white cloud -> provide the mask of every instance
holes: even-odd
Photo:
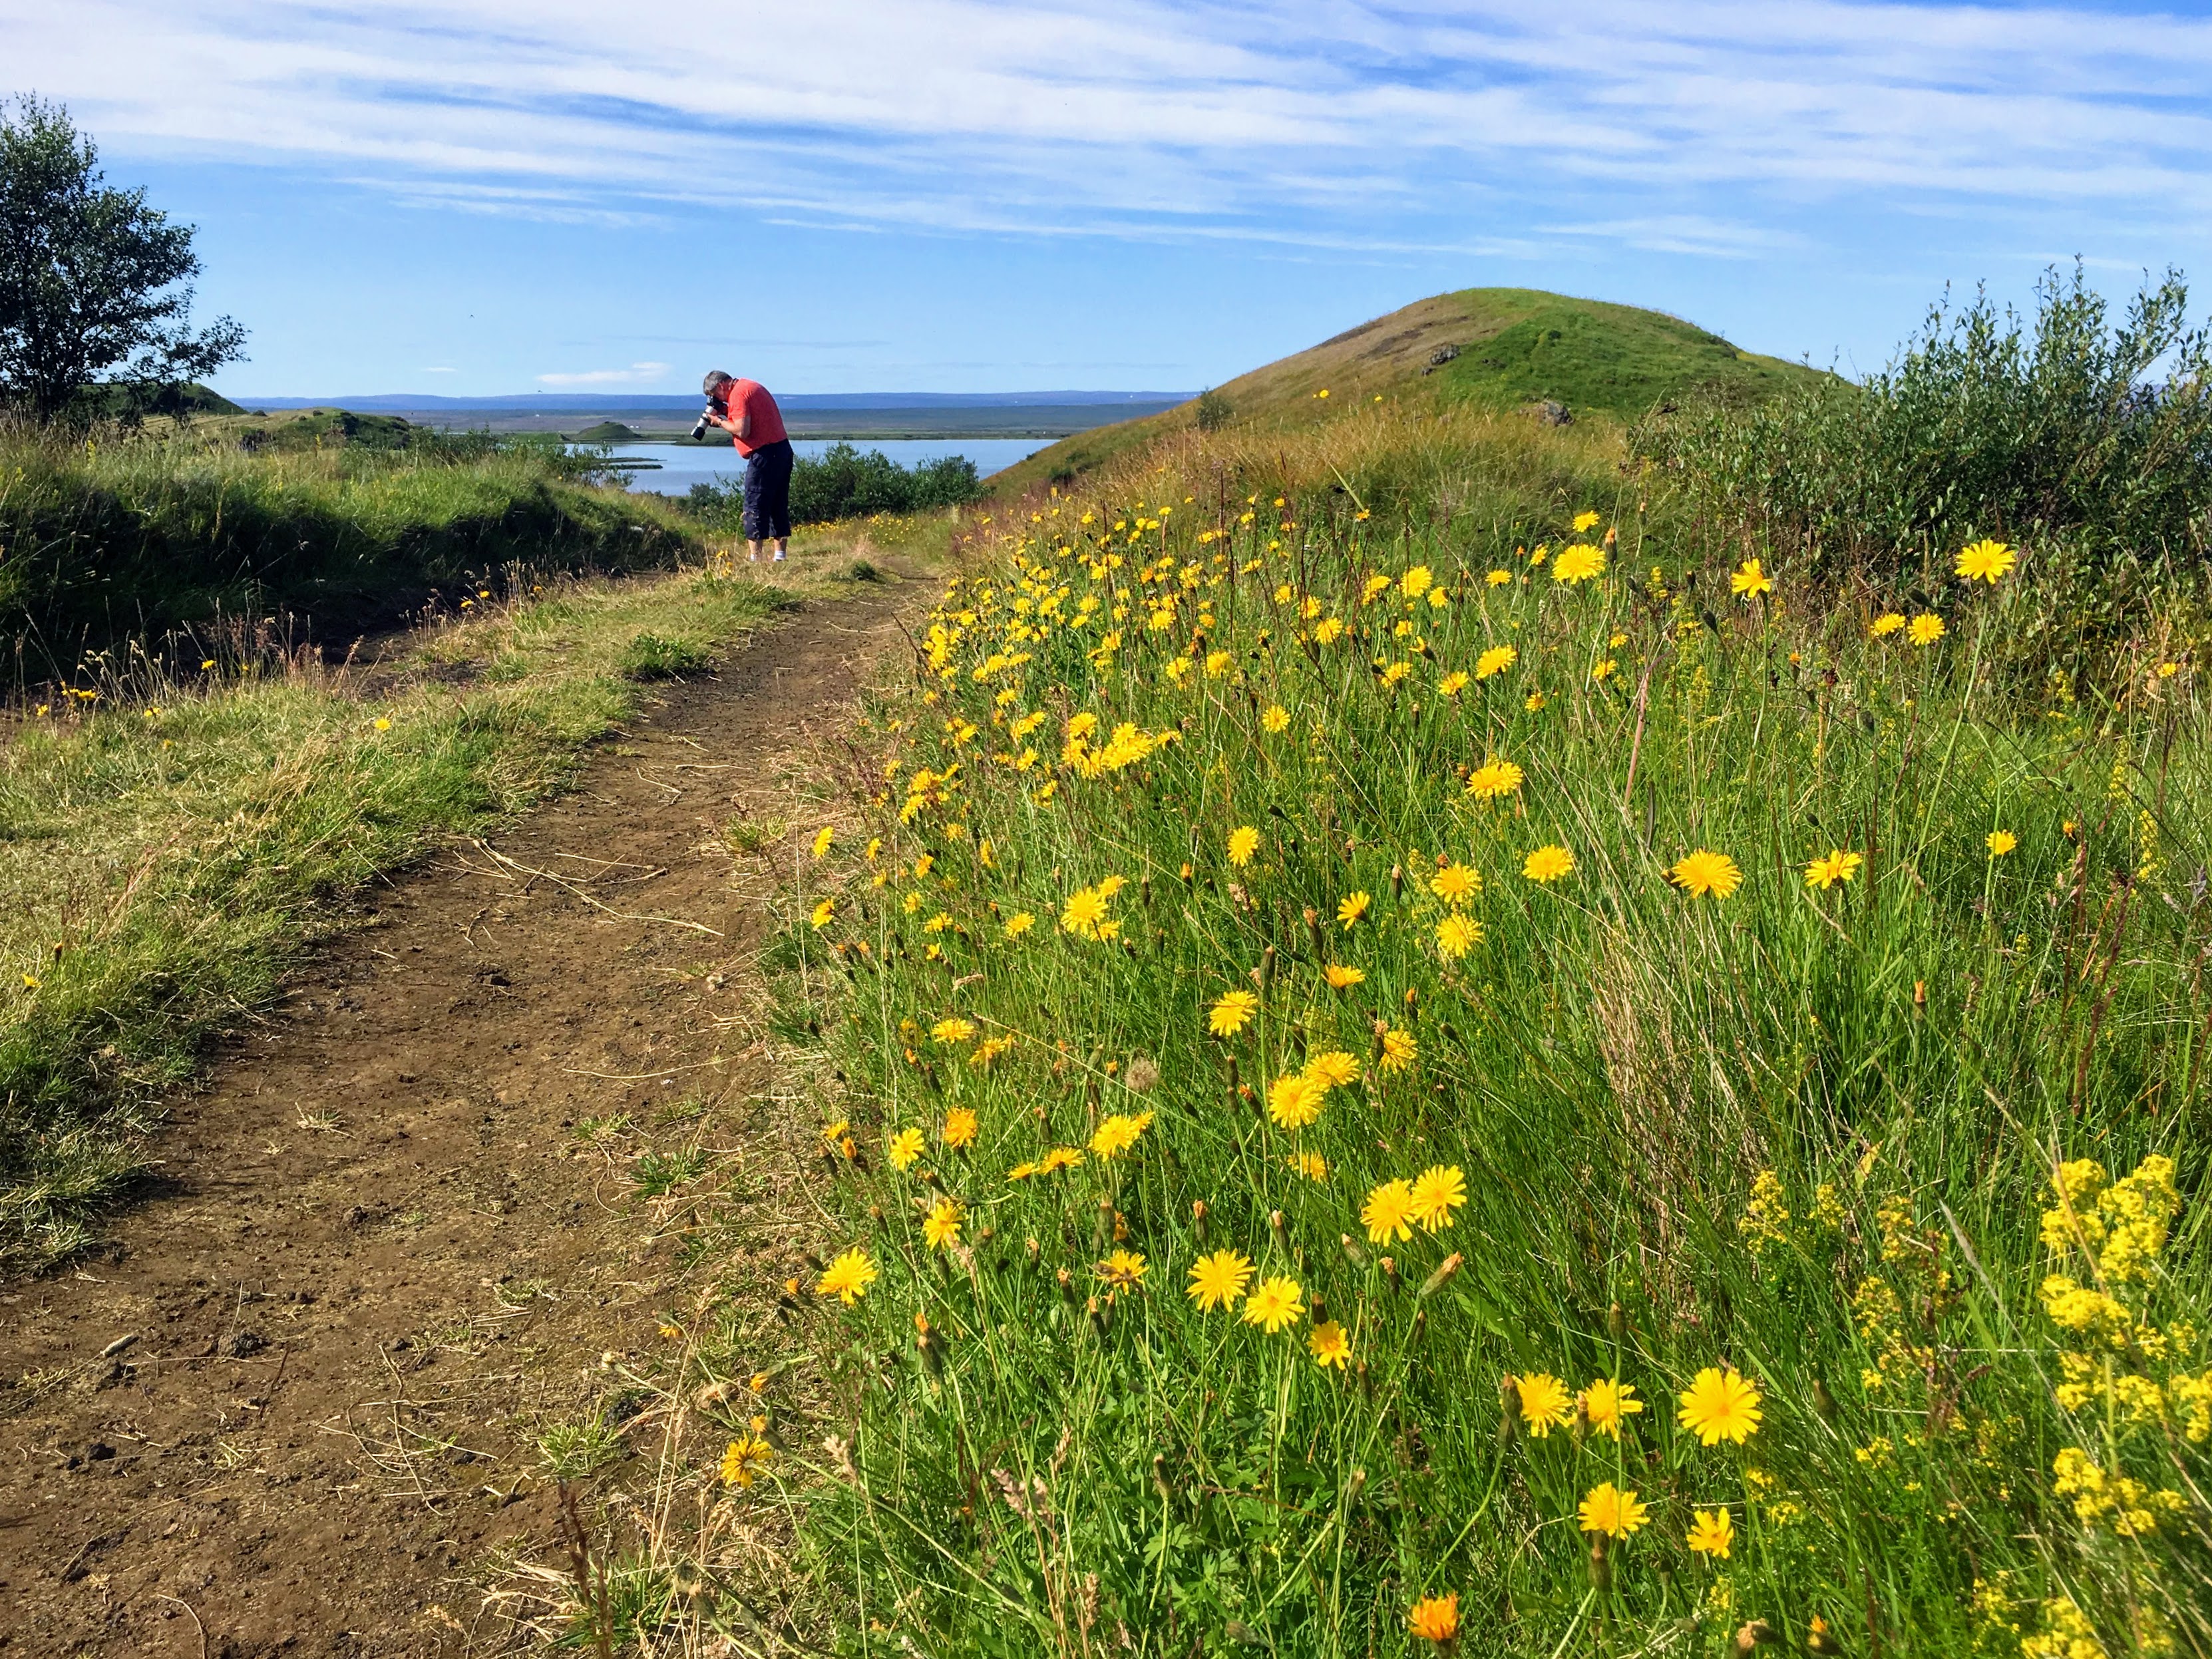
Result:
[[[628,224],[665,203],[734,201],[797,222],[992,231],[1225,237],[1364,246],[1412,220],[1463,228],[1416,245],[1504,248],[1526,234],[1527,204],[1557,189],[1617,196],[1747,189],[1774,203],[1973,201],[2140,206],[2180,216],[2212,207],[2212,20],[2065,5],[1879,4],[1837,0],[1518,0],[1518,3],[1087,0],[820,0],[779,9],[677,0],[620,15],[582,0],[275,6],[234,0],[0,0],[14,82],[64,98],[112,147],[234,156],[371,179],[412,201],[452,209]],[[1748,229],[1655,200],[1617,216],[1616,234],[1638,246],[1715,254],[1746,251]]]
[[[647,362],[635,363],[625,368],[539,374],[536,378],[542,384],[554,387],[642,386],[654,385],[663,380],[670,371],[669,363]]]

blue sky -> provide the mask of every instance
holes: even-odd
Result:
[[[2168,264],[2212,275],[2212,8],[1550,0],[1532,3],[838,0],[771,6],[668,0],[635,9],[550,0],[349,5],[237,0],[0,0],[7,87],[62,100],[101,142],[108,173],[200,226],[203,303],[249,325],[252,358],[218,380],[236,394],[689,390],[714,365],[792,391],[1196,388],[1433,292],[1487,283],[1545,288],[1668,309],[1765,352],[1863,369],[1884,362],[1948,283],[2025,302],[2043,265],[2082,255],[2095,282],[2118,295]]]

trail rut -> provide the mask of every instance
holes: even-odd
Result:
[[[576,788],[504,833],[445,848],[419,869],[356,899],[358,927],[301,970],[282,1008],[239,1025],[200,1088],[176,1104],[152,1196],[113,1226],[112,1249],[53,1278],[0,1286],[0,1651],[13,1654],[449,1654],[500,1647],[509,1635],[474,1588],[502,1553],[550,1558],[558,1517],[534,1437],[607,1389],[607,1366],[653,1338],[657,1297],[675,1270],[676,1243],[636,1160],[644,1146],[744,1130],[769,1077],[744,1015],[745,970],[763,927],[764,867],[732,856],[719,831],[733,813],[811,833],[802,756],[844,719],[870,659],[893,641],[910,580],[809,605],[703,678],[672,686],[588,759]]]

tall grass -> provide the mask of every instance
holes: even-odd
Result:
[[[142,1167],[164,1089],[187,1076],[210,1029],[265,999],[285,968],[331,925],[327,899],[404,860],[435,836],[477,825],[513,811],[559,781],[583,744],[631,710],[648,665],[693,665],[783,602],[775,588],[684,575],[657,582],[519,594],[428,637],[413,659],[369,684],[315,658],[238,662],[166,684],[139,673],[97,697],[31,708],[0,744],[0,1273],[56,1261],[82,1245],[98,1211]],[[406,672],[434,658],[448,671],[434,677]]]
[[[1495,424],[1480,453],[1378,410],[1299,449],[1164,449],[1092,497],[1042,501],[976,544],[919,645],[917,685],[877,719],[884,790],[820,868],[792,948],[853,986],[823,1060],[827,1182],[820,1244],[793,1288],[837,1404],[805,1443],[737,1442],[734,1468],[816,1472],[807,1532],[856,1651],[1396,1653],[1429,1646],[1446,1596],[1468,1652],[2029,1654],[2212,1652],[2212,1306],[2204,1188],[2212,753],[2197,665],[2140,640],[2102,685],[2029,697],[1987,667],[2039,605],[2027,577],[1850,592],[1705,568],[1601,447]],[[1759,1413],[1706,1444],[1683,1395],[1733,1376]],[[1255,1275],[1215,1309],[1189,1293],[1199,1258],[1228,1250]],[[1398,1182],[1428,1177],[1448,1198],[1405,1231],[1377,1225]],[[1607,1534],[1608,1490],[1644,1507]],[[1271,1280],[1282,1328],[1253,1322]],[[1607,1426],[1613,1385],[1643,1403]]]
[[[540,445],[427,444],[401,450],[347,447],[253,453],[228,442],[179,435],[72,436],[52,428],[0,426],[0,629],[14,636],[17,685],[71,674],[83,653],[274,611],[307,611],[325,636],[392,622],[434,592],[471,586],[509,563],[526,561],[541,571],[626,570],[666,565],[697,544],[696,532],[659,500],[590,487],[577,466]]]

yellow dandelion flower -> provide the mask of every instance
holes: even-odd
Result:
[[[1874,637],[1881,638],[1901,630],[1906,627],[1906,620],[1901,613],[1891,611],[1876,617],[1870,625],[1869,631]]]
[[[892,1137],[886,1146],[886,1158],[895,1169],[902,1172],[912,1167],[919,1159],[924,1148],[924,1134],[919,1127],[908,1127]]]
[[[1495,587],[1509,584],[1512,580],[1512,572],[1499,568],[1493,568],[1486,573],[1485,579],[1486,586]]]
[[[1324,969],[1324,978],[1332,989],[1341,990],[1349,989],[1364,982],[1365,976],[1364,970],[1355,967],[1331,963]]]
[[[1018,939],[1032,928],[1035,922],[1035,916],[1026,910],[1017,912],[1006,919],[1003,929],[1005,936],[1009,939]]]
[[[1255,1270],[1252,1261],[1233,1249],[1223,1249],[1199,1258],[1191,1267],[1187,1294],[1206,1312],[1221,1307],[1233,1307],[1241,1298]]]
[[[1645,1524],[1648,1519],[1648,1506],[1639,1502],[1635,1490],[1621,1491],[1607,1481],[1589,1491],[1578,1506],[1579,1526],[1583,1532],[1598,1533],[1616,1540],[1625,1540]]]
[[[1685,856],[1669,869],[1669,876],[1675,884],[1694,896],[1729,897],[1741,885],[1743,877],[1741,870],[1729,855],[1700,848]]]
[[[1439,695],[1448,697],[1455,696],[1469,682],[1469,677],[1465,671],[1454,671],[1443,678],[1437,687]]]
[[[931,1035],[933,1042],[940,1045],[948,1046],[966,1042],[975,1036],[976,1028],[972,1022],[963,1018],[951,1017],[937,1021],[932,1027]]]
[[[1954,574],[1967,580],[1982,580],[1993,586],[2013,568],[2017,560],[2017,553],[2005,544],[1987,538],[1965,546],[1958,555]]]
[[[1431,884],[1431,890],[1437,896],[1455,908],[1462,906],[1473,896],[1481,890],[1481,878],[1475,870],[1463,863],[1454,861],[1439,870]]]
[[[1744,561],[1731,575],[1731,590],[1734,594],[1747,600],[1770,592],[1773,586],[1770,578],[1764,573],[1759,559],[1750,558]]]
[[[1269,1091],[1267,1109],[1271,1120],[1282,1128],[1295,1130],[1308,1127],[1320,1117],[1325,1096],[1325,1086],[1304,1073],[1291,1073],[1277,1079]]]
[[[1279,733],[1286,728],[1290,722],[1289,712],[1279,705],[1270,705],[1261,714],[1261,723],[1264,729],[1270,733]]]
[[[1286,1165],[1294,1172],[1312,1182],[1322,1182],[1327,1180],[1328,1166],[1324,1158],[1317,1152],[1302,1152],[1291,1154],[1285,1159]]]
[[[1340,1323],[1333,1319],[1317,1322],[1309,1334],[1308,1346],[1317,1364],[1323,1368],[1345,1368],[1351,1356],[1351,1345],[1347,1335]]]
[[[1228,839],[1226,850],[1229,861],[1232,866],[1241,868],[1248,865],[1261,844],[1261,836],[1255,828],[1243,824],[1233,830]]]
[[[1575,867],[1574,857],[1568,849],[1558,844],[1547,844],[1534,849],[1524,860],[1523,874],[1526,878],[1542,884],[1549,884],[1571,872]]]
[[[1563,549],[1553,561],[1552,568],[1554,580],[1573,586],[1593,580],[1603,574],[1607,563],[1606,555],[1600,548],[1583,543],[1577,543]]]
[[[1478,681],[1492,678],[1507,671],[1518,660],[1519,653],[1516,647],[1508,645],[1492,647],[1482,652],[1477,659],[1474,677]]]
[[[1413,1205],[1411,1183],[1401,1178],[1378,1184],[1370,1190],[1360,1215],[1370,1242],[1379,1244],[1409,1241],[1412,1236]]]
[[[812,910],[811,922],[812,929],[818,932],[829,927],[836,920],[836,902],[834,898],[825,897],[818,902]]]
[[[1417,1056],[1418,1048],[1413,1035],[1404,1030],[1393,1028],[1384,1031],[1379,1040],[1381,1053],[1376,1069],[1384,1073],[1393,1073],[1405,1070]]]
[[[1948,629],[1942,617],[1931,612],[1920,614],[1912,618],[1909,627],[1909,637],[1914,645],[1923,647],[1930,646],[1944,636]]]
[[[1478,799],[1496,799],[1510,794],[1519,789],[1525,775],[1522,768],[1510,761],[1490,759],[1469,774],[1465,792]]]
[[[2015,850],[2018,845],[2017,836],[2007,830],[1998,830],[1990,832],[1984,839],[1990,858],[1993,859],[2004,856]]]
[[[941,1131],[941,1140],[946,1147],[963,1150],[975,1140],[979,1127],[978,1116],[971,1109],[956,1106],[946,1112]]]
[[[1578,535],[1585,532],[1599,522],[1601,515],[1595,510],[1585,510],[1577,515],[1572,522],[1571,528]]]
[[[1522,1425],[1533,1438],[1546,1438],[1552,1429],[1565,1425],[1574,1415],[1574,1399],[1563,1381],[1554,1376],[1540,1372],[1508,1379],[1516,1382]]]
[[[1741,1445],[1754,1433],[1761,1422],[1761,1398],[1759,1390],[1735,1370],[1707,1366],[1698,1373],[1690,1388],[1680,1395],[1680,1421],[1684,1428],[1698,1435],[1702,1444],[1710,1447],[1724,1439]]]
[[[760,1470],[773,1459],[773,1449],[767,1441],[755,1435],[728,1442],[720,1464],[720,1476],[725,1485],[740,1487],[750,1487]]]
[[[958,1243],[963,1213],[958,1203],[949,1196],[940,1195],[924,1218],[924,1232],[927,1246],[933,1249],[946,1249]]]
[[[1139,1288],[1148,1270],[1148,1264],[1143,1254],[1123,1249],[1115,1249],[1107,1260],[1097,1264],[1095,1271],[1100,1279],[1115,1290],[1133,1290]]]
[[[1440,1645],[1454,1640],[1459,1632],[1460,1622],[1457,1593],[1453,1592],[1441,1596],[1425,1597],[1417,1601],[1408,1613],[1408,1628],[1411,1635]]]
[[[836,1296],[848,1307],[857,1303],[880,1275],[864,1248],[855,1244],[834,1259],[818,1279],[816,1293],[823,1297]]]
[[[1331,1050],[1315,1055],[1304,1068],[1304,1074],[1318,1082],[1324,1089],[1347,1087],[1358,1081],[1360,1075],[1359,1063],[1354,1055],[1343,1051]]]
[[[1102,1119],[1090,1143],[1091,1150],[1103,1159],[1110,1159],[1132,1148],[1153,1121],[1153,1114],[1148,1111],[1133,1115],[1112,1114]]]
[[[1729,1559],[1735,1534],[1732,1519],[1727,1509],[1696,1510],[1686,1541],[1688,1548],[1693,1553],[1722,1559]]]
[[[1356,890],[1343,898],[1337,908],[1337,920],[1347,931],[1356,925],[1366,913],[1371,905],[1371,896],[1364,890]]]
[[[1449,960],[1459,960],[1485,938],[1481,923],[1468,916],[1455,912],[1445,915],[1437,925],[1436,941],[1439,955]]]
[[[818,830],[812,842],[812,857],[817,860],[826,856],[831,847],[834,837],[834,826],[824,825]]]
[[[1414,1180],[1410,1187],[1408,1216],[1426,1232],[1435,1233],[1455,1224],[1453,1211],[1467,1203],[1467,1188],[1463,1173],[1458,1166],[1433,1165]]]
[[[1805,868],[1806,885],[1825,890],[1839,883],[1849,884],[1864,860],[1856,853],[1843,849],[1833,849],[1824,856],[1813,860]]]
[[[1620,1384],[1609,1378],[1596,1379],[1582,1393],[1581,1401],[1592,1429],[1619,1440],[1624,1419],[1644,1412],[1645,1403],[1635,1397],[1634,1385]]]
[[[1240,1316],[1247,1322],[1261,1326],[1272,1336],[1303,1317],[1303,1289],[1296,1279],[1279,1275],[1267,1279],[1254,1288],[1246,1299]]]
[[[1212,1004],[1209,1013],[1208,1028],[1210,1034],[1218,1036],[1230,1036],[1237,1034],[1250,1021],[1260,1006],[1257,994],[1244,989],[1235,989],[1225,994]]]

